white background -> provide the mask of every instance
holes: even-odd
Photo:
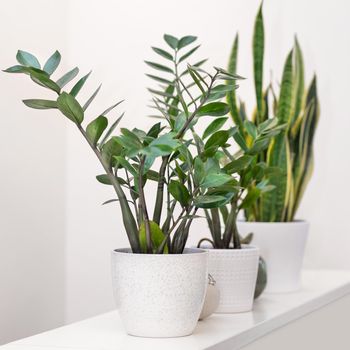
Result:
[[[127,245],[118,207],[113,204],[101,208],[101,202],[114,197],[111,189],[96,182],[95,175],[102,172],[95,158],[71,123],[55,112],[29,110],[19,101],[23,98],[35,98],[47,95],[25,78],[2,73],[0,79],[0,124],[0,344],[27,335],[113,309],[109,270],[109,257],[111,249]],[[257,0],[186,1],[121,1],[117,0],[83,1],[10,0],[1,2],[0,21],[0,69],[15,64],[15,52],[19,48],[32,52],[44,61],[56,48],[61,51],[65,70],[78,65],[84,74],[93,68],[93,74],[81,95],[82,101],[103,81],[102,91],[90,113],[91,118],[120,98],[127,99],[122,110],[126,110],[123,126],[149,127],[154,121],[146,117],[151,111],[146,107],[149,95],[145,88],[150,83],[144,73],[148,70],[142,60],[155,57],[149,47],[162,45],[163,32],[179,36],[190,34],[197,35],[202,46],[197,58],[210,57],[209,65],[225,66],[235,32],[240,32],[239,73],[248,79],[241,84],[239,94],[252,111],[254,99],[252,80],[251,41],[254,19],[259,4]],[[309,0],[265,0],[264,6],[266,46],[265,57],[265,84],[269,82],[272,68],[274,80],[279,80],[284,60],[293,43],[293,35],[297,33],[304,53],[307,81],[317,71],[321,110],[321,117],[315,145],[315,172],[297,217],[311,221],[311,231],[305,262],[308,267],[350,268],[349,246],[350,242],[348,198],[350,194],[348,183],[350,164],[348,155],[350,122],[348,100],[350,25],[348,21],[349,5],[346,0],[325,1]],[[199,220],[193,229],[195,237],[207,234],[205,222]]]

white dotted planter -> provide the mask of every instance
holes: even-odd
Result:
[[[267,273],[267,285],[265,291],[267,293],[277,293],[297,291],[301,286],[301,272],[305,248],[308,234],[309,226],[308,222],[303,221],[285,222],[242,222],[237,223],[239,233],[244,236],[249,233],[253,233],[253,239],[252,243],[260,248],[261,254],[266,263]]]
[[[127,333],[131,335],[146,337],[177,337],[190,335],[195,328],[202,309],[208,283],[208,254],[205,250],[193,249],[185,249],[184,254],[131,254],[129,249],[118,249],[112,252],[112,278],[116,303],[123,323]]]
[[[252,311],[254,294],[257,277],[259,257],[259,249],[255,247],[243,245],[242,249],[207,249],[209,253],[209,272],[216,281],[216,284],[220,290],[220,301],[216,313],[234,313]]]

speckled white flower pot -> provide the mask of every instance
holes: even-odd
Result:
[[[190,335],[196,326],[203,304],[208,283],[208,252],[198,249],[185,249],[184,254],[132,254],[129,249],[118,249],[112,252],[112,278],[116,303],[123,323],[127,333],[134,336],[151,337],[177,337]]]
[[[209,272],[216,281],[216,285],[220,288],[220,301],[216,313],[234,313],[251,311],[253,304],[254,294],[258,271],[259,253],[259,249],[255,247],[243,244],[242,249],[206,249],[209,253]]]
[[[267,293],[281,293],[297,291],[301,286],[301,273],[304,254],[309,228],[309,224],[305,221],[283,222],[249,222],[241,221],[237,223],[239,232],[244,236],[249,233],[253,233],[253,239],[252,243],[260,248],[261,254],[266,263],[267,273],[267,285],[265,291]]]

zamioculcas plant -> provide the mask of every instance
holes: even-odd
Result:
[[[267,193],[250,205],[245,207],[245,215],[248,221],[259,221],[272,222],[293,221],[304,191],[312,172],[313,166],[313,141],[319,115],[319,104],[317,94],[316,76],[314,76],[308,88],[305,89],[302,51],[296,37],[293,49],[289,53],[286,59],[280,84],[280,91],[277,97],[274,91],[272,83],[265,87],[263,83],[264,35],[264,28],[262,6],[260,6],[255,23],[253,39],[254,81],[255,88],[256,108],[249,124],[258,129],[267,121],[273,117],[277,118],[279,125],[286,124],[286,128],[279,134],[274,137],[266,148],[260,152],[259,157],[260,161],[266,161],[267,165],[280,168],[281,172],[270,177],[270,183],[276,189]],[[234,90],[228,93],[227,99],[233,121],[242,132],[246,143],[250,145],[254,140],[252,133],[244,129],[244,124],[248,119],[243,101],[238,103],[236,94]],[[233,74],[236,72],[238,51],[238,33],[233,44],[229,62],[228,71]],[[272,105],[269,104],[271,95]]]
[[[213,87],[207,101],[217,101],[210,103],[212,110],[211,115],[220,117],[214,119],[208,126],[200,137],[193,128],[198,119],[196,118],[190,128],[197,148],[198,155],[194,161],[195,167],[195,176],[198,182],[206,184],[208,180],[218,186],[208,192],[213,196],[209,198],[202,194],[197,201],[197,206],[204,209],[212,237],[212,240],[205,238],[198,245],[207,240],[216,248],[241,248],[240,240],[236,226],[236,219],[239,211],[248,207],[262,194],[275,188],[268,183],[268,178],[277,168],[268,167],[259,160],[259,154],[267,148],[272,137],[278,134],[285,125],[278,125],[277,119],[268,120],[258,128],[250,121],[243,122],[240,128],[236,126],[227,130],[221,130],[228,118],[222,115],[221,109],[227,109],[227,105],[219,100],[236,90],[235,79],[242,78],[234,73],[229,73],[222,69],[216,68],[217,74],[227,83]],[[145,61],[148,65],[157,70],[167,72],[172,69],[173,75],[172,80],[166,80],[163,76],[147,74],[149,77],[161,83],[158,89],[149,89],[154,95],[154,107],[162,114],[157,118],[164,118],[178,122],[184,120],[186,104],[183,100],[184,93],[189,100],[189,105],[203,104],[204,93],[209,87],[205,79],[213,77],[200,66],[207,60],[202,60],[184,70],[180,70],[181,63],[198,49],[199,45],[190,50],[185,55],[180,55],[183,39],[166,36],[169,44],[175,51],[171,54],[159,48],[152,47],[154,51],[168,61],[173,67],[166,67],[159,63]],[[237,152],[231,155],[229,141],[232,139],[241,149]],[[245,133],[250,133],[252,141],[248,144],[245,140]],[[194,42],[196,37],[186,37],[186,42]],[[186,83],[183,78],[190,74],[190,80]],[[233,177],[225,183],[225,176],[229,179],[229,175]],[[212,201],[217,201],[217,205],[213,208]],[[197,91],[192,91],[192,87],[197,87]],[[154,220],[158,219],[155,210]],[[165,156],[162,161],[167,161]],[[162,197],[157,201],[162,202]]]
[[[39,99],[23,100],[24,104],[34,109],[56,109],[74,124],[96,155],[105,173],[96,177],[99,181],[114,188],[117,198],[107,202],[118,201],[121,209],[124,224],[131,248],[133,253],[182,253],[186,242],[190,226],[199,207],[217,207],[232,198],[233,188],[223,186],[233,180],[231,175],[221,168],[217,160],[217,150],[228,138],[228,132],[221,138],[209,138],[205,156],[206,164],[201,160],[196,147],[192,146],[196,135],[194,128],[199,119],[204,116],[220,117],[228,113],[228,105],[222,102],[215,102],[220,98],[215,95],[220,90],[230,91],[235,85],[221,85],[220,81],[235,81],[238,77],[215,67],[214,73],[201,77],[196,69],[199,65],[187,67],[179,74],[179,66],[196,48],[191,49],[179,56],[180,51],[195,41],[196,37],[188,36],[178,39],[166,34],[164,38],[172,53],[154,47],[154,51],[175,64],[171,67],[147,61],[148,66],[167,74],[168,78],[161,78],[151,74],[150,77],[176,91],[177,105],[173,102],[171,91],[161,92],[153,90],[155,106],[164,118],[164,122],[158,122],[146,131],[135,129],[121,128],[121,134],[113,137],[113,132],[120,122],[122,115],[109,125],[108,115],[121,101],[108,108],[84,126],[88,112],[88,108],[99,92],[100,86],[85,103],[78,102],[77,96],[89,77],[90,73],[80,78],[70,89],[65,88],[78,74],[78,68],[74,68],[58,79],[53,77],[61,59],[60,53],[56,51],[42,67],[37,58],[28,52],[18,51],[17,56],[18,65],[8,68],[5,72],[26,74],[37,84],[52,91],[55,95],[51,100]],[[145,187],[148,181],[158,181],[153,217],[149,211],[151,199],[145,197]],[[199,100],[193,101],[190,90],[194,87],[201,87]],[[161,158],[160,167],[156,170],[157,158]],[[211,167],[212,162],[216,166],[214,171],[208,171]],[[183,76],[189,77],[189,82],[184,83]],[[168,113],[169,106],[177,112]]]

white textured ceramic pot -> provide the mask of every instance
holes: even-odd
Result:
[[[267,271],[267,286],[265,292],[270,293],[280,293],[297,291],[301,285],[301,272],[304,254],[309,229],[309,225],[306,221],[283,222],[243,222],[238,222],[238,229],[241,235],[244,236],[249,233],[253,232],[253,239],[252,243],[260,248],[261,254],[266,263]]]
[[[243,245],[242,249],[207,249],[209,253],[209,272],[216,281],[216,283],[220,290],[220,301],[216,313],[234,313],[252,311],[254,294],[257,277],[259,257],[259,249],[255,247]]]
[[[132,254],[129,249],[118,249],[112,252],[112,273],[113,285],[116,303],[123,323],[127,333],[131,335],[146,337],[177,337],[190,335],[195,328],[202,309],[208,283],[208,252],[198,249],[185,249],[184,254]]]

